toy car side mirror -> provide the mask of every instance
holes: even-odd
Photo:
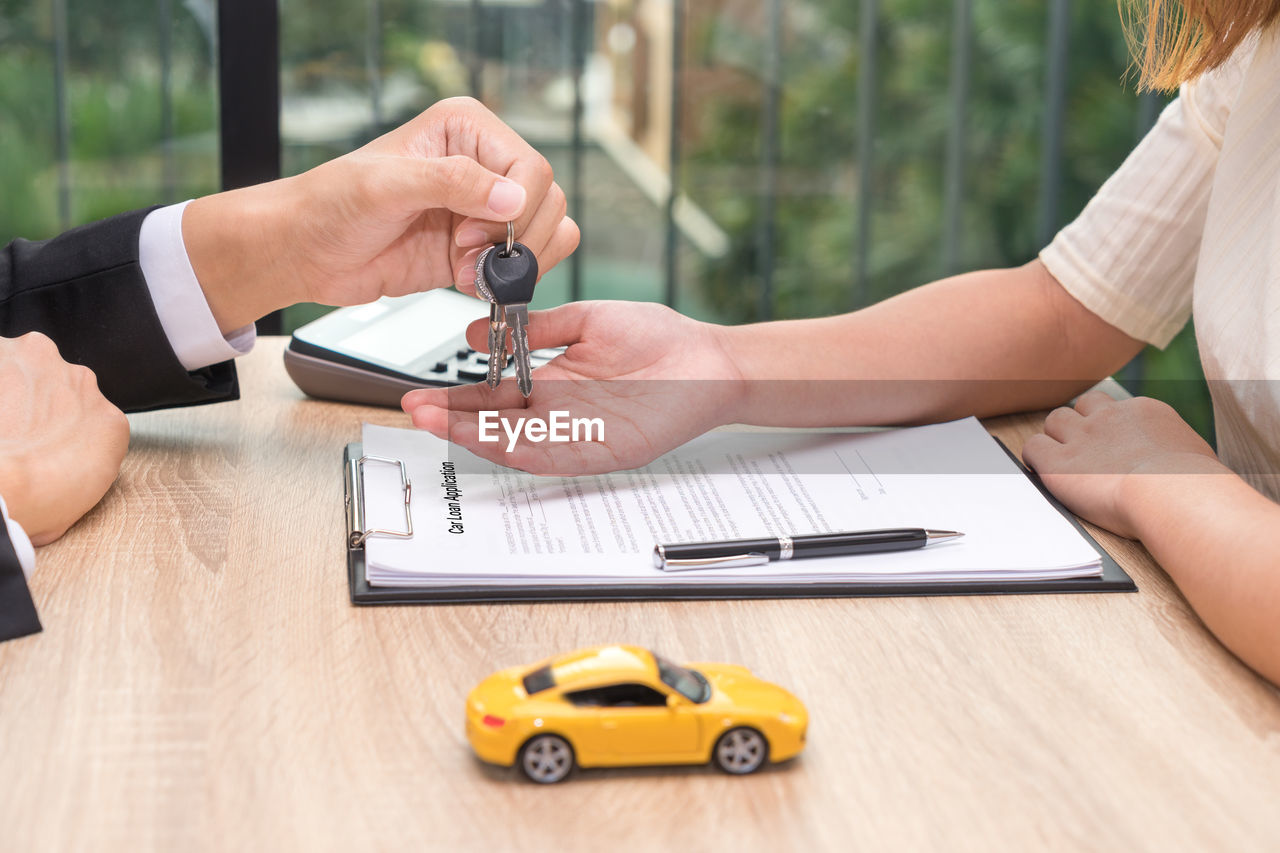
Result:
[[[686,703],[683,697],[675,693],[668,694],[666,702],[668,707],[674,709],[680,707]]]

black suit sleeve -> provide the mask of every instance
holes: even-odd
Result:
[[[25,578],[9,537],[6,524],[0,518],[0,641],[22,637],[42,630]]]
[[[53,339],[66,361],[87,366],[95,372],[102,394],[124,411],[141,411],[238,399],[239,393],[235,367],[230,361],[188,373],[175,356],[157,316],[139,262],[139,232],[148,210],[140,210],[77,228],[44,243],[16,240],[0,251],[0,337],[16,337],[35,330]]]

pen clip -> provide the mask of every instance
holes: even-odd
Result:
[[[748,554],[695,559],[664,559],[660,567],[666,571],[683,571],[701,569],[735,568],[753,566],[765,565],[769,563],[769,557],[762,553],[753,552]]]

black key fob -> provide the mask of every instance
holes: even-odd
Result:
[[[532,300],[538,277],[538,264],[534,253],[521,243],[514,241],[511,253],[505,255],[507,243],[499,241],[486,255],[483,262],[483,275],[496,303],[501,305],[526,304]]]

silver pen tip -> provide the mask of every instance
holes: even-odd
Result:
[[[927,541],[931,543],[935,541],[941,541],[955,538],[964,537],[964,533],[953,531],[931,530],[926,530]]]

